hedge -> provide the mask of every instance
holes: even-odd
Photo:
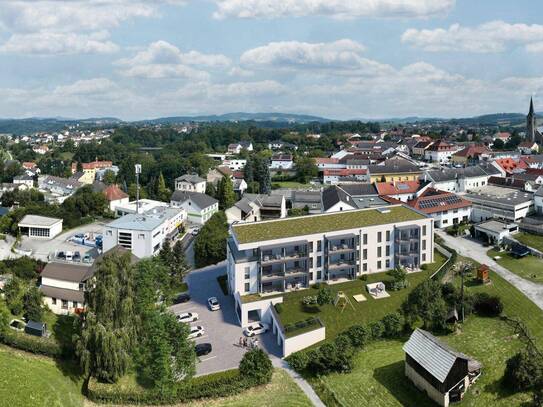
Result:
[[[101,403],[124,404],[166,404],[183,403],[200,399],[224,397],[235,395],[243,391],[256,386],[266,384],[265,381],[260,382],[252,377],[245,377],[240,374],[238,369],[230,370],[194,378],[187,382],[180,383],[168,394],[162,394],[149,389],[139,388],[123,388],[114,384],[106,384],[91,380],[88,387],[87,397],[94,402]]]
[[[0,336],[0,341],[5,344],[14,348],[37,354],[53,357],[57,357],[61,356],[62,352],[61,346],[55,341],[49,338],[42,338],[9,330]]]

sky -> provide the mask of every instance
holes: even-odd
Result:
[[[436,117],[465,117],[498,112],[527,112],[530,96],[534,97],[535,108],[543,107],[543,3],[532,0],[155,0],[1,0],[0,15],[0,117],[67,117],[71,118],[108,117],[135,120],[168,116],[218,114],[233,112],[282,112],[317,115],[334,119],[371,119],[413,116]]]

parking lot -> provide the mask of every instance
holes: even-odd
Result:
[[[243,335],[235,314],[233,297],[224,295],[217,281],[216,277],[225,273],[225,266],[223,262],[216,266],[211,266],[190,272],[187,277],[191,298],[190,302],[170,306],[171,311],[177,315],[184,312],[196,312],[199,316],[199,320],[190,324],[203,326],[205,332],[204,336],[195,339],[195,343],[212,343],[212,353],[202,357],[197,365],[197,375],[201,375],[238,367],[240,361],[246,350],[239,346],[239,338]],[[210,311],[207,305],[207,298],[216,296],[222,307],[219,311]]]
[[[76,243],[69,240],[72,236],[79,234],[87,234],[90,236],[102,235],[105,222],[95,222],[93,223],[81,226],[62,233],[51,240],[47,240],[31,239],[26,236],[22,237],[20,249],[26,251],[32,251],[31,256],[42,261],[50,261],[56,253],[69,251],[73,252],[78,251],[81,255],[81,259],[88,253],[94,260],[98,255],[98,251],[93,247]]]

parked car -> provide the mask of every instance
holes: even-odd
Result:
[[[79,251],[75,251],[73,257],[73,261],[76,262],[80,262],[81,260],[81,255]]]
[[[61,251],[57,253],[57,258],[60,259],[64,260],[66,259],[66,255],[65,252]]]
[[[183,293],[174,298],[173,303],[174,304],[179,304],[184,303],[190,301],[191,298],[189,294],[185,293]]]
[[[264,333],[268,331],[270,327],[266,324],[261,322],[254,322],[244,328],[243,332],[246,336],[250,337]]]
[[[65,260],[68,261],[72,261],[73,259],[73,253],[71,251],[67,251],[66,253]]]
[[[83,258],[83,263],[91,263],[92,261],[92,257],[90,255],[86,254]]]
[[[196,227],[192,229],[191,233],[194,237],[195,236],[199,233],[200,229],[197,227]]]
[[[190,339],[192,339],[203,336],[205,333],[203,326],[191,326],[190,331],[188,337]]]
[[[211,297],[209,298],[208,299],[208,303],[210,310],[214,311],[219,310],[220,310],[221,306],[216,297]]]
[[[212,349],[212,347],[211,343],[203,343],[195,345],[195,352],[198,357],[207,355],[207,354],[211,353]]]
[[[199,315],[197,313],[187,312],[185,313],[179,314],[177,317],[178,322],[188,323],[197,321],[199,319]]]

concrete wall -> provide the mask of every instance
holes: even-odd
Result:
[[[325,327],[321,327],[317,329],[295,336],[287,338],[282,337],[283,339],[283,357],[286,357],[293,353],[306,348],[325,339]]]
[[[444,407],[449,407],[449,395],[441,393],[433,387],[421,376],[409,365],[405,362],[405,373],[408,378],[414,383],[417,388],[427,393],[428,397],[430,398],[438,404]]]

